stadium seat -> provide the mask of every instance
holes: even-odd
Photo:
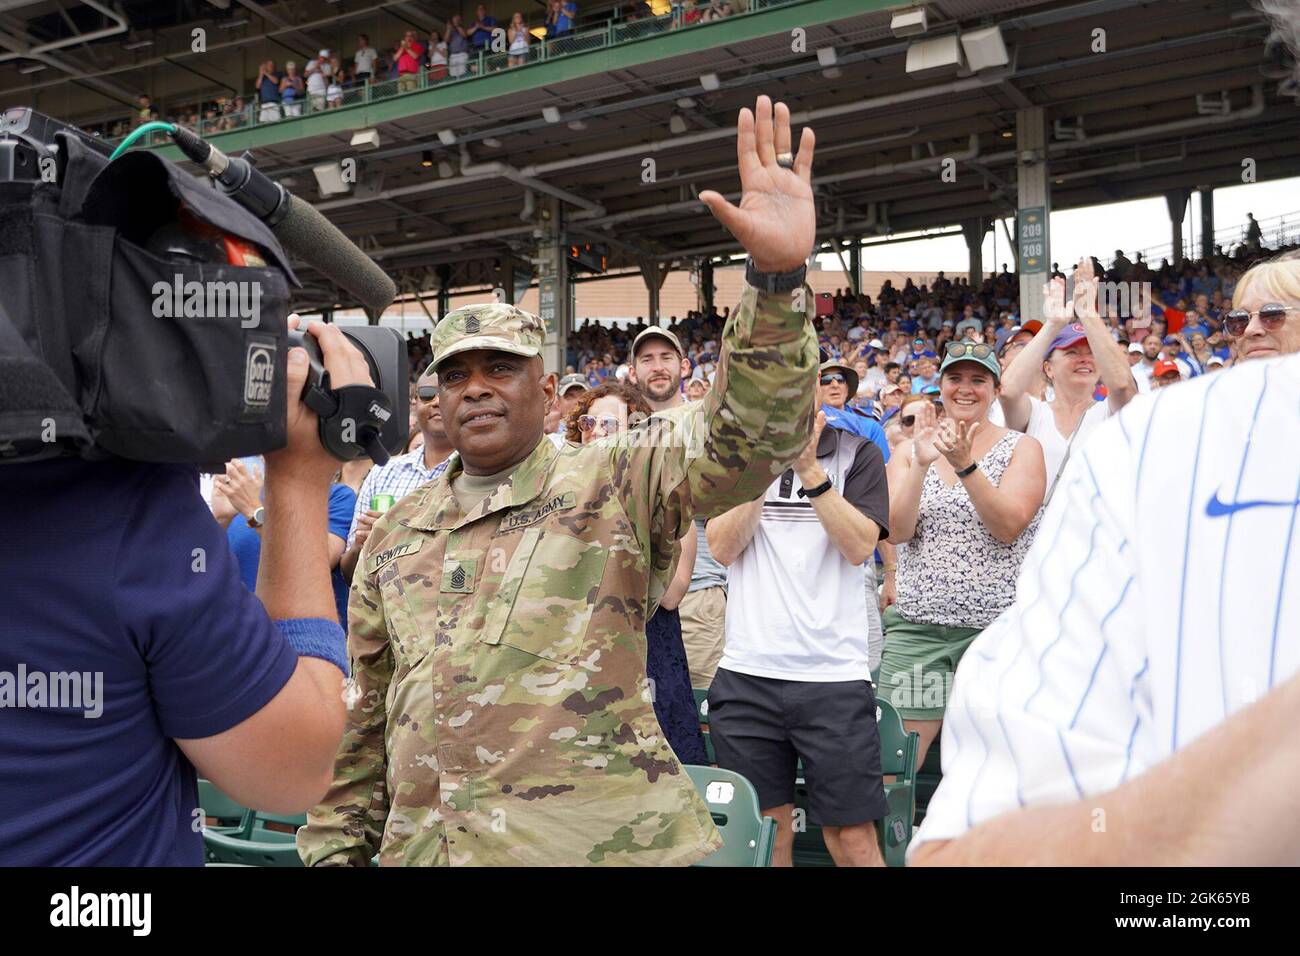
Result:
[[[227,796],[208,780],[200,778],[197,782],[198,786],[198,806],[204,813],[204,830],[221,833],[237,833],[242,830],[249,810]],[[217,821],[210,824],[209,820]]]
[[[206,859],[210,863],[237,863],[254,866],[273,867],[302,867],[297,853],[295,840],[297,828],[306,823],[305,814],[287,815],[248,811],[236,831],[220,831],[207,828],[203,832]]]
[[[879,698],[877,705],[877,720],[881,749],[882,775],[895,777],[894,782],[885,784],[886,797],[889,804],[889,814],[879,823],[878,832],[883,856],[888,866],[903,866],[907,846],[911,839],[916,808],[916,763],[919,735],[914,732],[905,732],[901,717],[888,701]]]
[[[254,834],[259,839],[242,839],[235,836],[207,831],[203,832],[207,864],[221,863],[263,867],[302,867],[293,838],[290,834],[288,841],[268,837],[282,838],[287,835],[274,831],[257,830]]]
[[[751,783],[740,774],[718,768],[685,765],[688,774],[708,805],[713,819],[724,840],[723,847],[695,865],[702,867],[767,867],[771,865],[776,826],[774,821],[761,815],[756,793]]]

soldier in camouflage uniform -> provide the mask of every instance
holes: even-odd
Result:
[[[725,330],[716,382],[704,400],[658,414],[641,426],[585,446],[556,447],[542,435],[544,415],[557,398],[554,375],[544,374],[540,354],[546,332],[540,319],[507,304],[473,306],[450,312],[434,330],[434,358],[445,425],[459,456],[443,475],[409,495],[377,521],[359,562],[350,599],[349,648],[352,667],[348,721],[330,790],[298,835],[298,850],[307,865],[367,865],[377,851],[381,865],[687,865],[722,846],[706,806],[663,737],[645,680],[647,609],[667,583],[676,544],[698,515],[711,517],[758,496],[795,460],[812,430],[818,349],[810,324],[813,296],[802,283],[802,268],[816,235],[809,177],[814,138],[808,129],[792,162],[788,109],[761,96],[755,114],[741,110],[737,140],[744,197],[738,208],[711,191],[700,196],[752,256],[750,280]]]

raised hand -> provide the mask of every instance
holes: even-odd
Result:
[[[1044,325],[1049,326],[1056,330],[1061,329],[1072,321],[1074,314],[1066,302],[1066,296],[1065,279],[1056,276],[1043,286],[1044,304]]]
[[[981,422],[956,422],[946,418],[939,427],[935,443],[938,450],[948,461],[955,471],[962,471],[973,463],[972,449],[974,437],[980,426]]]
[[[1091,258],[1086,257],[1081,259],[1074,273],[1073,309],[1075,317],[1079,319],[1099,317],[1097,306],[1098,281],[1095,275]]]
[[[813,431],[810,441],[801,452],[793,467],[800,477],[801,483],[808,485],[804,480],[805,476],[811,477],[817,469],[817,449],[821,436],[826,424],[826,416],[824,411],[819,410],[816,415]]]
[[[939,458],[940,452],[937,443],[939,431],[939,420],[932,401],[917,402],[921,406],[916,413],[916,418],[913,429],[913,445],[915,460],[923,467],[927,468]]]
[[[815,138],[812,128],[804,127],[792,169],[777,164],[778,155],[793,152],[788,107],[782,102],[773,107],[770,97],[759,96],[753,113],[748,108],[740,110],[737,126],[737,155],[743,195],[738,207],[713,190],[701,191],[699,198],[745,248],[761,272],[789,272],[800,268],[811,254],[816,235],[816,216],[810,180]]]

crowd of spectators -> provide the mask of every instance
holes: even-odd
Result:
[[[754,783],[764,813],[778,820],[776,862],[791,863],[796,822],[794,759],[802,760],[812,813],[837,864],[880,864],[873,822],[886,813],[873,714],[877,691],[920,737],[920,760],[939,737],[962,655],[1016,600],[1016,581],[1067,459],[1080,454],[1093,428],[1140,395],[1256,358],[1300,351],[1300,255],[1254,264],[1264,250],[1157,268],[1118,253],[1110,267],[1086,258],[1073,270],[1068,301],[1066,276],[1055,267],[1043,290],[1044,321],[1021,322],[1017,276],[1005,269],[975,285],[939,274],[925,283],[885,284],[874,297],[840,290],[821,299],[815,324],[822,351],[815,430],[799,461],[757,500],[710,519],[683,536],[666,591],[655,597],[647,625],[647,669],[659,723],[683,762],[706,763],[691,687],[707,688],[716,760]],[[704,398],[713,384],[727,311],[708,310],[659,326],[606,327],[588,320],[569,337],[569,360],[544,426],[552,443],[585,445],[621,433],[649,415]],[[340,468],[330,494],[329,550],[341,620],[350,580],[374,522],[394,501],[442,474],[454,454],[440,416],[429,334],[407,340],[412,372],[410,438],[405,451],[380,469],[358,461]],[[260,462],[235,461],[204,489],[251,589],[257,576],[262,506]],[[1151,283],[1150,315],[1109,307],[1102,282]],[[864,698],[860,674],[870,672],[877,688]]]
[[[143,122],[166,121],[206,133],[232,130],[258,122],[270,122],[344,105],[348,91],[356,91],[371,83],[395,82],[397,93],[417,90],[421,73],[431,82],[465,76],[479,71],[478,53],[505,54],[504,66],[496,59],[483,68],[489,71],[521,66],[536,58],[538,42],[566,38],[581,29],[609,22],[641,22],[637,35],[715,21],[748,10],[750,0],[680,0],[658,15],[645,0],[632,1],[581,19],[576,0],[547,0],[545,13],[532,21],[518,10],[504,23],[488,13],[486,6],[479,3],[471,20],[458,14],[427,35],[411,28],[389,45],[373,46],[367,34],[358,35],[351,58],[337,50],[323,49],[301,63],[293,59],[263,62],[251,82],[251,92],[159,107],[148,94],[140,94],[133,115],[86,130],[118,140]],[[568,52],[562,45],[552,49],[554,53]]]

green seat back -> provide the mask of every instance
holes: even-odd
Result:
[[[686,765],[685,769],[708,805],[712,817],[724,841],[724,847],[695,865],[709,867],[770,867],[776,828],[775,821],[761,815],[756,793],[751,783],[738,773],[717,768]]]
[[[241,864],[262,867],[302,867],[293,836],[273,831],[254,830],[254,835],[260,839],[243,839],[238,836],[205,830],[203,835],[207,863]],[[267,838],[274,833],[274,839]],[[288,836],[287,840],[279,839]]]
[[[881,751],[882,775],[895,777],[894,782],[885,784],[886,798],[890,808],[888,814],[878,825],[878,837],[886,864],[890,866],[903,866],[906,849],[911,839],[916,808],[916,766],[919,737],[915,732],[906,732],[900,715],[886,699],[877,698],[877,722]]]
[[[227,832],[239,831],[244,824],[246,816],[250,811],[226,795],[208,780],[200,778],[197,782],[198,786],[198,804],[204,818],[217,821],[209,827]]]

